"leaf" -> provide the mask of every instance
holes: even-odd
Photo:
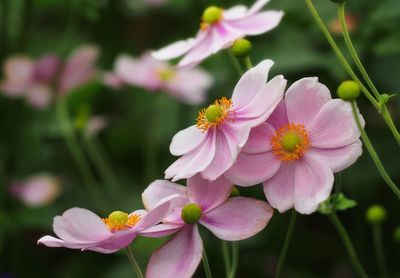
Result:
[[[339,193],[338,195],[332,195],[325,201],[319,205],[318,211],[322,214],[330,214],[337,210],[342,211],[355,207],[357,205],[356,201],[353,200],[346,197],[343,193]]]

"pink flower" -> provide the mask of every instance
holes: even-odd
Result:
[[[176,233],[174,237],[152,255],[148,265],[146,277],[151,278],[155,277],[176,278],[192,277],[202,257],[203,245],[198,229],[198,223],[210,230],[216,237],[229,241],[243,240],[252,236],[264,229],[272,216],[273,210],[266,202],[246,197],[229,197],[233,185],[223,177],[213,182],[206,181],[197,175],[188,180],[186,187],[163,180],[158,180],[154,182],[144,191],[142,196],[145,207],[151,209],[158,205],[159,201],[172,194],[177,194],[187,200],[160,224],[144,231],[142,236],[155,237],[165,236]]]
[[[170,196],[162,200],[148,212],[144,210],[138,210],[129,214],[119,211],[112,212],[107,218],[101,218],[89,210],[75,207],[64,212],[62,216],[57,216],[54,218],[53,227],[55,233],[59,238],[52,237],[47,235],[39,239],[38,242],[49,247],[64,247],[72,249],[90,250],[102,253],[112,253],[126,247],[145,229],[147,229],[157,224],[168,215],[170,214],[177,196]]]
[[[122,55],[117,58],[115,65],[115,73],[111,75],[107,74],[105,77],[105,82],[112,87],[119,88],[124,84],[140,87],[152,91],[157,91],[164,90],[172,96],[184,102],[192,104],[202,103],[206,97],[206,91],[212,84],[212,78],[207,72],[200,69],[178,69],[171,66],[164,62],[155,59],[148,53],[144,53],[139,59],[135,59],[127,55]]]
[[[244,6],[237,6],[224,10],[221,8],[213,6],[206,9],[202,17],[201,29],[197,34],[195,38],[191,38],[187,40],[179,41],[152,53],[154,57],[161,60],[166,60],[175,58],[180,56],[185,55],[178,65],[181,66],[194,66],[211,55],[216,53],[222,49],[230,47],[235,40],[246,36],[262,34],[276,27],[279,23],[283,15],[282,11],[260,11],[264,5],[270,0],[258,0],[252,7],[248,9]]]
[[[12,184],[10,189],[12,194],[20,199],[25,205],[32,207],[36,207],[50,204],[57,198],[60,192],[60,183],[57,178],[47,174],[40,174],[30,177],[24,181]]]
[[[283,97],[286,81],[282,76],[276,76],[267,83],[268,71],[274,63],[270,60],[265,60],[252,69],[246,72],[239,81],[235,88],[231,99],[223,98],[216,101],[207,108],[200,111],[197,120],[197,124],[189,127],[177,133],[173,138],[170,147],[170,151],[173,155],[182,156],[165,171],[165,178],[175,180],[191,177],[197,173],[201,173],[202,177],[209,180],[214,180],[220,176],[232,166],[238,154],[247,141],[251,129],[265,121],[270,115]]]
[[[246,144],[233,167],[226,172],[225,176],[237,185],[248,186],[263,182],[265,195],[272,206],[282,212],[294,207],[298,212],[308,214],[314,212],[322,201],[326,200],[330,193],[333,185],[334,177],[333,173],[341,171],[353,164],[362,153],[362,145],[359,139],[360,134],[353,117],[350,103],[337,99],[332,99],[328,88],[319,82],[317,78],[303,78],[292,85],[287,91],[284,99],[266,122],[253,129]]]

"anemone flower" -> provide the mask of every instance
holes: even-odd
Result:
[[[270,115],[283,97],[286,81],[282,76],[276,76],[267,83],[268,71],[274,63],[270,60],[264,60],[255,67],[246,72],[241,78],[235,88],[231,99],[223,97],[199,112],[196,125],[191,126],[177,133],[173,138],[170,147],[170,151],[173,155],[182,156],[171,165],[165,172],[165,178],[170,178],[174,181],[185,178],[189,178],[197,173],[201,173],[202,177],[209,180],[214,180],[220,176],[233,165],[240,150],[246,142],[251,129],[265,121]]]
[[[59,238],[52,237],[47,235],[39,239],[38,242],[49,247],[64,247],[72,249],[90,250],[101,253],[112,253],[128,246],[143,230],[151,227],[157,224],[171,213],[177,198],[173,195],[160,201],[159,204],[148,211],[142,210],[135,211],[130,214],[120,211],[116,211],[112,213],[106,218],[101,218],[94,213],[86,209],[74,207],[64,212],[62,216],[57,216],[54,218],[53,227],[55,233]]]
[[[266,202],[246,197],[229,197],[232,189],[232,184],[223,177],[212,182],[202,179],[200,175],[196,175],[187,181],[187,187],[182,186],[165,180],[158,180],[152,183],[143,193],[142,197],[145,208],[150,210],[157,206],[162,199],[173,194],[181,196],[182,200],[186,199],[180,208],[176,208],[173,213],[164,219],[163,223],[143,231],[142,236],[155,237],[165,236],[176,233],[174,237],[152,255],[147,268],[146,277],[151,278],[157,277],[172,278],[185,278],[193,275],[202,258],[203,248],[202,240],[198,231],[198,224],[204,226],[220,239],[230,241],[239,241],[253,236],[265,228],[273,214],[273,210]]]
[[[254,185],[262,182],[267,200],[275,208],[282,212],[294,207],[300,213],[309,214],[315,211],[320,203],[327,199],[332,189],[334,178],[333,173],[341,171],[353,164],[362,153],[362,145],[359,139],[360,134],[353,117],[350,103],[337,99],[332,99],[329,89],[319,82],[317,78],[303,78],[292,85],[287,91],[284,99],[266,122],[253,129],[246,144],[233,167],[226,172],[225,176],[237,185],[246,186]]]
[[[153,53],[154,57],[161,60],[169,60],[180,56],[185,55],[178,65],[184,67],[194,66],[211,55],[231,46],[235,40],[247,36],[258,35],[269,31],[278,25],[283,15],[282,11],[261,11],[262,7],[270,1],[268,0],[257,0],[253,6],[248,9],[242,5],[233,7],[225,10],[221,8],[214,6],[209,7],[205,10],[201,19],[200,29],[195,38],[176,42]]]
[[[114,88],[119,88],[126,84],[146,89],[152,92],[157,91],[164,91],[173,97],[186,103],[193,104],[198,104],[204,102],[207,90],[212,84],[212,77],[205,71],[201,69],[181,69],[173,67],[166,63],[155,59],[148,53],[144,53],[140,58],[136,59],[127,55],[120,55],[116,60],[114,73],[105,75],[105,83]]]

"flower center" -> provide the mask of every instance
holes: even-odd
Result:
[[[220,8],[215,6],[211,6],[207,8],[206,8],[201,18],[202,22],[201,24],[201,28],[202,30],[206,30],[209,26],[218,22],[222,19],[223,13],[223,9]]]
[[[205,132],[206,131],[213,127],[218,127],[223,124],[227,120],[234,120],[234,113],[231,109],[233,102],[225,97],[220,98],[222,99],[217,100],[206,108],[204,108],[198,113],[196,127]]]
[[[163,81],[166,82],[170,81],[175,77],[176,73],[174,70],[170,69],[165,69],[158,71],[159,78]]]
[[[107,218],[103,218],[103,222],[107,225],[110,230],[116,232],[114,231],[124,230],[133,227],[141,218],[140,216],[136,214],[128,215],[127,213],[120,211],[113,211]]]
[[[187,224],[193,224],[195,223],[201,218],[202,214],[202,210],[198,205],[193,203],[189,203],[184,207],[183,208],[181,212],[181,217],[183,221]]]
[[[302,124],[294,124],[290,123],[278,129],[275,134],[271,137],[270,142],[275,156],[282,161],[288,161],[299,160],[303,155],[310,147],[310,142],[308,134],[309,133]]]

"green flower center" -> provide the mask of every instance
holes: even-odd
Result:
[[[211,104],[213,105],[209,105],[208,107],[205,111],[205,115],[206,119],[210,122],[217,122],[220,118],[222,116],[223,112],[220,105],[216,104]]]
[[[202,16],[202,21],[209,24],[212,24],[218,21],[222,18],[222,9],[215,6],[209,6],[204,12]]]
[[[108,221],[114,225],[123,225],[127,223],[129,219],[128,214],[124,212],[120,211],[113,211],[108,217]]]
[[[193,203],[189,203],[182,209],[181,213],[181,217],[183,221],[187,224],[193,224],[195,223],[201,218],[202,214],[202,210],[198,205]]]
[[[297,146],[301,144],[301,138],[296,134],[292,132],[287,132],[281,139],[281,145],[283,149],[289,152],[291,152],[295,150]]]

